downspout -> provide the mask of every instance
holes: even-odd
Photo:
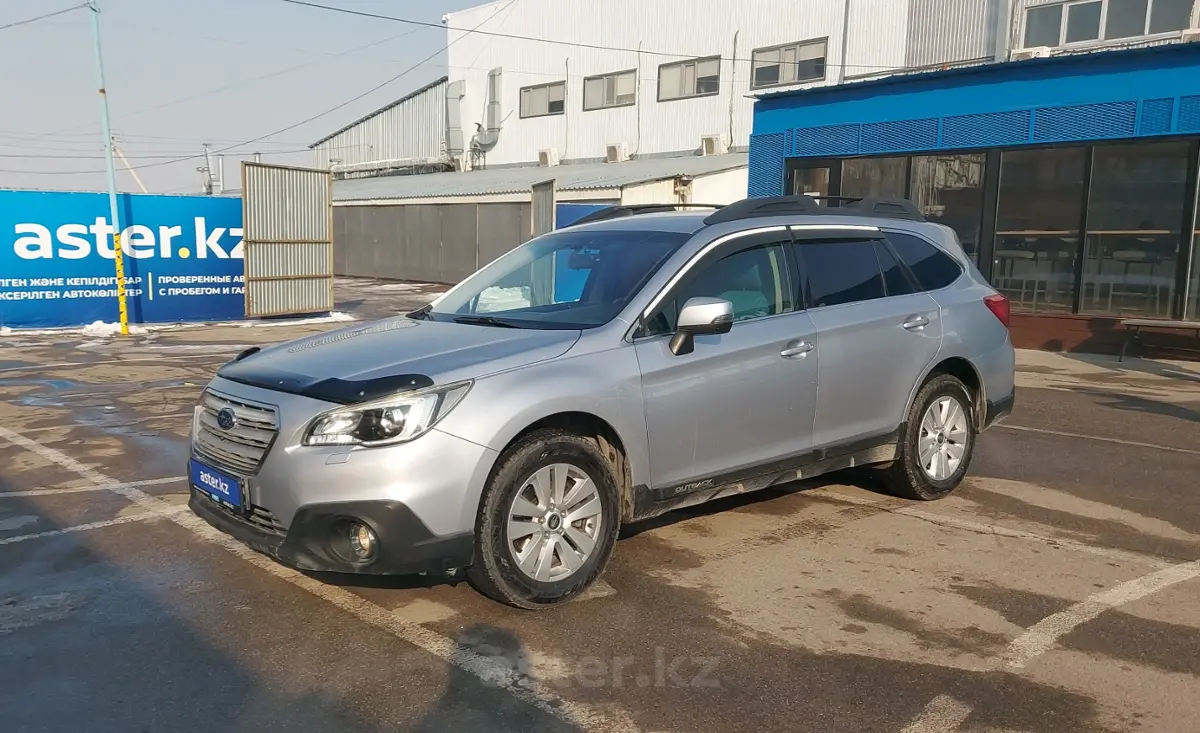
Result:
[[[446,153],[455,167],[461,170],[463,168],[462,157],[466,150],[461,120],[461,101],[465,94],[465,81],[457,80],[448,84],[446,90]]]
[[[735,31],[733,39],[733,51],[731,65],[731,69],[729,111],[729,141],[727,149],[732,149],[735,141],[735,130],[736,68],[738,61],[738,43],[740,30]]]
[[[840,53],[840,68],[838,76],[838,84],[845,83],[848,54],[848,47],[849,29],[851,6],[851,0],[844,0],[843,26],[842,33],[842,41]]]
[[[637,143],[634,150],[632,156],[636,157],[640,149],[642,129],[642,119],[641,110],[643,105],[641,97],[642,87],[642,42],[639,41],[637,49],[637,59],[635,75],[635,106]]]
[[[562,156],[564,160],[569,158],[569,127],[570,113],[569,104],[570,74],[569,70],[570,66],[570,60],[568,56],[564,61],[564,78],[566,81],[564,85],[563,97],[564,113],[564,143]]]

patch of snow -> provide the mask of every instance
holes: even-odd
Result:
[[[80,330],[83,335],[91,337],[106,338],[115,337],[121,333],[121,327],[119,323],[109,323],[98,320]],[[133,334],[147,333],[144,327],[129,325],[129,332]]]
[[[476,312],[480,313],[504,311],[530,307],[531,303],[530,293],[531,287],[516,287],[508,288],[488,287],[478,297]]]
[[[242,322],[237,324],[244,328],[257,328],[316,324],[338,322],[350,322],[358,320],[353,315],[342,312],[333,312],[329,315],[325,316],[301,319]]]

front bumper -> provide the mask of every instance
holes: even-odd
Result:
[[[214,527],[260,552],[296,569],[310,571],[381,575],[397,575],[441,572],[468,566],[473,562],[474,543],[473,532],[438,537],[405,505],[396,501],[365,501],[307,505],[297,512],[285,534],[279,534],[261,528],[240,515],[221,506],[193,487],[189,504],[190,510]],[[368,561],[352,561],[340,556],[334,546],[338,539],[335,526],[346,518],[369,525],[379,540],[377,555]]]
[[[277,430],[255,471],[238,471],[198,449],[193,437],[193,458],[229,474],[243,486],[242,505],[247,513],[211,502],[207,493],[193,490],[189,504],[194,512],[212,525],[288,565],[306,570],[395,575],[467,566],[472,558],[473,538],[481,494],[497,455],[493,450],[435,429],[408,443],[372,448],[302,446],[302,438],[310,420],[332,406],[309,398],[247,386],[217,377],[208,387],[213,394],[274,411]],[[331,544],[337,520],[351,519],[369,525],[379,539],[379,549],[372,561],[349,562],[332,550]],[[200,412],[193,422],[193,436],[198,429]]]

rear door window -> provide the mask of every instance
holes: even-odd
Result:
[[[816,308],[871,300],[885,297],[886,293],[883,275],[872,240],[831,240],[827,241],[806,241],[799,244],[798,253],[802,264],[810,306]]]
[[[962,273],[962,267],[954,259],[931,243],[919,237],[910,234],[889,232],[886,235],[902,262],[912,271],[924,291],[937,290],[952,284]]]
[[[877,240],[874,244],[877,257],[884,276],[884,280],[888,296],[908,295],[917,291],[904,268],[883,241]]]

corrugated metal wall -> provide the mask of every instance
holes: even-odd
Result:
[[[992,25],[1003,24],[1004,13],[998,13],[1000,3],[1011,0],[912,0],[908,21],[908,46],[905,62],[909,67],[917,67],[971,60],[992,56],[994,52],[993,41],[997,32],[1002,36],[1007,32],[1004,28],[992,29]]]
[[[246,315],[254,317],[325,312],[333,308],[332,180],[329,171],[243,162],[242,167],[246,302]]]
[[[338,244],[334,264],[337,275],[381,278],[454,284],[531,237],[531,206],[525,202],[470,204],[426,204],[383,206],[339,206],[334,208],[334,229]]]
[[[446,125],[446,92],[447,82],[443,80],[405,100],[353,125],[313,148],[317,167],[328,167],[330,159],[339,159],[343,166],[383,161],[412,161],[416,163],[430,163],[442,160]]]

